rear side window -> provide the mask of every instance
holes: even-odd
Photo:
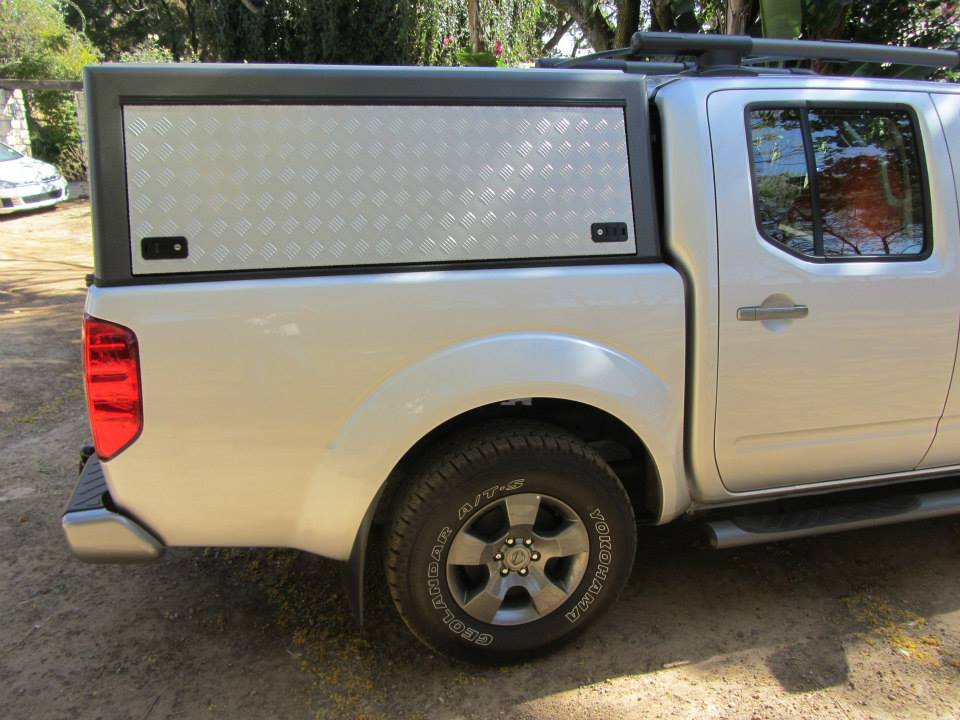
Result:
[[[765,237],[797,254],[817,259],[906,258],[925,256],[929,247],[921,155],[915,124],[907,110],[887,108],[797,108],[752,109],[749,114],[752,170],[759,229]]]
[[[814,255],[814,234],[811,189],[800,110],[796,109],[753,110],[751,117],[753,168],[759,225],[766,237],[804,255]]]

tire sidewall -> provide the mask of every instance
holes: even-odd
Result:
[[[540,653],[574,637],[616,599],[632,568],[636,541],[636,528],[630,503],[615,477],[581,456],[559,457],[554,453],[519,451],[492,461],[471,465],[459,478],[441,488],[423,510],[422,519],[410,545],[407,607],[416,619],[416,632],[442,651],[478,659],[503,659]],[[578,586],[562,606],[545,617],[532,622],[510,626],[492,625],[475,619],[463,610],[452,596],[446,580],[446,560],[452,541],[461,527],[506,496],[531,492],[562,500],[580,516],[590,539],[588,564]]]

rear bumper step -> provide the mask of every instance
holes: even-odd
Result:
[[[75,491],[62,518],[62,526],[67,540],[74,555],[83,561],[97,563],[124,563],[143,562],[158,559],[163,553],[165,548],[162,542],[138,522],[113,508],[99,459],[94,454],[85,462]]]
[[[895,496],[872,500],[776,514],[756,515],[711,521],[706,524],[712,545],[719,549],[758,544],[930,518],[960,514],[960,488],[943,491]]]

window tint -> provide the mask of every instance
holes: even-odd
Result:
[[[750,111],[753,168],[759,226],[765,237],[807,256],[836,258],[922,255],[926,245],[923,191],[918,143],[910,115],[904,110],[877,108],[789,108]]]
[[[758,110],[751,114],[751,132],[754,174],[758,199],[759,223],[768,237],[801,253],[813,255],[814,245],[811,194],[803,137],[800,111],[795,109]]]

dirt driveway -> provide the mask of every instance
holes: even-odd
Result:
[[[90,270],[89,207],[76,201],[51,212],[0,220],[0,715],[7,719],[315,718],[725,718],[960,718],[960,521],[951,519],[722,553],[708,550],[692,527],[682,525],[641,535],[641,551],[625,597],[588,637],[544,660],[509,668],[480,669],[435,657],[412,640],[386,603],[375,598],[364,633],[353,629],[341,594],[337,564],[290,551],[177,550],[152,566],[87,566],[71,559],[57,523],[73,486],[79,446],[87,439],[80,381],[79,336],[84,274]]]

